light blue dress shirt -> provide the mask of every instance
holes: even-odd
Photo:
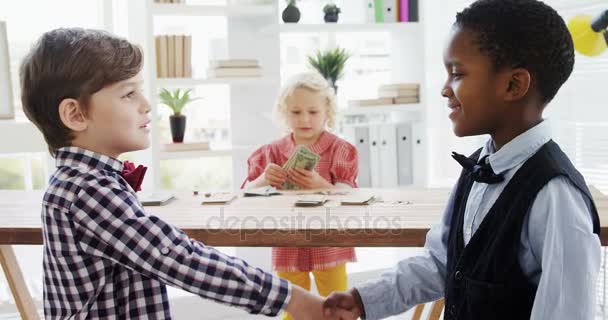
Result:
[[[601,250],[599,238],[593,232],[592,218],[582,194],[567,178],[559,177],[553,179],[540,190],[524,221],[519,252],[519,259],[523,272],[538,286],[531,316],[534,320],[547,319],[595,319],[596,283],[601,261]],[[394,270],[383,275],[379,279],[357,286],[363,302],[367,319],[379,319],[405,312],[417,304],[436,300],[444,297],[448,241],[454,196],[454,189],[448,201],[441,223],[431,228],[427,236],[423,255],[405,259],[399,262]],[[497,184],[474,183],[467,202],[463,228],[465,244],[467,244],[487,214],[489,210],[518,169],[547,142],[551,139],[549,124],[544,121],[510,141],[496,152],[491,138],[484,146],[480,156],[489,155],[488,160],[495,172],[504,174],[505,180]]]

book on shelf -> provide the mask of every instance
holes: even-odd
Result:
[[[158,65],[161,67],[157,71],[157,77],[169,77],[168,66],[169,61],[168,54],[168,35],[162,35],[155,38],[158,39],[159,47],[158,51],[156,52],[156,56],[158,61]]]
[[[193,77],[192,76],[192,60],[191,62],[192,56],[192,36],[187,34],[184,38],[183,62],[184,70],[184,77],[189,78]]]
[[[349,100],[348,103],[348,107],[362,107],[373,106],[388,105],[393,104],[393,99],[391,98],[375,98],[373,99],[369,99]]]
[[[399,96],[401,97],[397,97],[393,98],[394,104],[408,104],[419,103],[420,101],[419,96]]]
[[[175,74],[174,76],[178,78],[184,77],[184,68],[183,64],[184,56],[184,37],[183,35],[179,35],[177,36],[173,36],[175,37],[174,41],[175,49]]]
[[[167,47],[168,55],[168,73],[167,77],[175,77],[176,74],[175,69],[176,65],[175,64],[176,55],[175,48],[175,36],[171,35],[169,36],[168,37],[168,43]]]
[[[202,141],[200,142],[175,143],[168,143],[162,145],[162,151],[170,152],[189,151],[200,151],[209,150],[209,141]]]
[[[259,64],[258,60],[254,59],[228,59],[224,60],[211,60],[209,63],[209,68],[258,68]]]
[[[412,89],[408,88],[406,89],[379,89],[378,92],[378,96],[382,98],[391,98],[405,96],[418,96],[419,94],[419,89]]]
[[[192,67],[191,63],[192,51],[192,36],[180,35],[160,35],[155,37],[155,43],[157,64],[157,78],[173,78],[192,77]]]
[[[420,88],[420,84],[418,83],[393,83],[389,84],[384,84],[379,87],[379,90],[405,90],[410,89],[410,90],[414,89],[418,90]]]
[[[235,77],[259,77],[262,75],[261,68],[215,68],[213,69],[208,69],[207,74],[209,78],[214,78]]]

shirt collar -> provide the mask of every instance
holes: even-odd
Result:
[[[70,167],[80,167],[87,170],[96,169],[116,172],[121,173],[123,169],[123,164],[121,161],[114,158],[75,146],[71,146],[67,147],[63,147],[57,150],[56,155],[56,166],[59,167],[63,166]]]
[[[489,139],[484,146],[480,154],[480,159],[489,154],[487,160],[495,173],[498,174],[511,169],[521,164],[531,157],[538,149],[551,140],[551,134],[550,125],[547,120],[543,121],[510,141],[499,150],[495,151],[493,139]]]
[[[316,142],[309,146],[307,146],[309,150],[319,155],[320,155],[326,150],[334,143],[337,138],[335,135],[327,131],[323,131]],[[291,156],[297,146],[293,138],[293,133],[288,135],[281,139],[280,143],[281,147],[280,148],[284,156],[288,158]]]

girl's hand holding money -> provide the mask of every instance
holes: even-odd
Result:
[[[264,178],[267,183],[272,186],[277,188],[281,186],[287,179],[287,175],[283,168],[274,163],[270,163],[266,168],[264,172]]]
[[[328,189],[334,186],[322,177],[314,170],[310,171],[300,168],[291,168],[288,172],[287,180],[302,189]]]

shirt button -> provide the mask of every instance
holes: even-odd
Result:
[[[461,280],[462,278],[462,273],[460,271],[456,271],[454,277],[457,280]]]
[[[455,305],[451,305],[449,311],[452,316],[456,316],[456,307]]]
[[[169,252],[169,248],[165,247],[164,247],[160,249],[160,253],[164,255],[167,255]]]

